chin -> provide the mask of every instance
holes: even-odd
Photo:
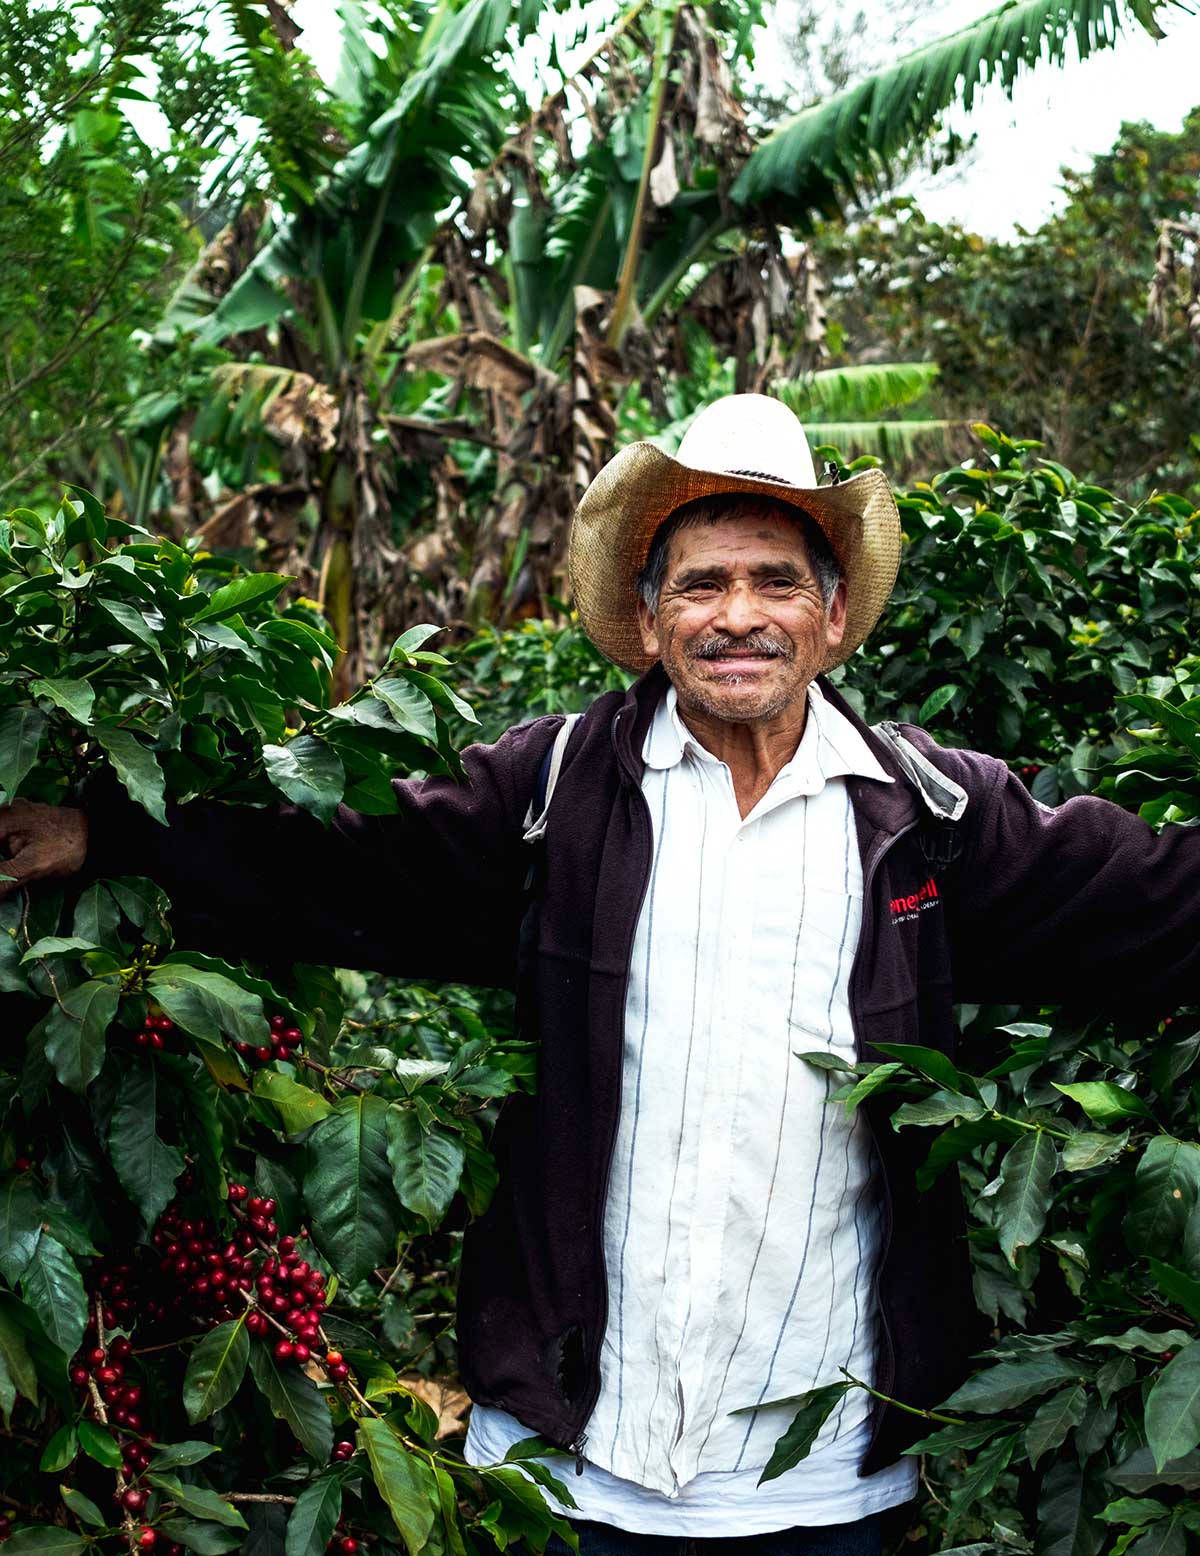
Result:
[[[765,686],[747,678],[722,678],[719,682],[703,681],[689,685],[684,695],[710,716],[730,722],[745,723],[777,718],[805,693],[793,687]]]

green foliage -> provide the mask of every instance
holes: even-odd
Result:
[[[956,224],[926,221],[913,199],[890,200],[849,225],[823,227],[817,240],[827,280],[833,348],[936,361],[940,373],[928,400],[932,416],[978,419],[1043,440],[1047,455],[1131,498],[1147,495],[1157,487],[1197,496],[1195,434],[1200,408],[1196,349],[1179,306],[1168,307],[1165,331],[1148,331],[1147,299],[1155,269],[1155,227],[1166,220],[1195,224],[1200,115],[1192,111],[1178,131],[1157,131],[1144,124],[1125,124],[1112,149],[1077,171],[1064,171],[1065,203],[1036,230],[1005,241],[982,238]],[[903,469],[920,468],[906,454]]]
[[[559,1522],[511,1485],[513,1470],[472,1470],[436,1438],[442,1423],[408,1385],[446,1364],[459,1227],[486,1207],[496,1175],[487,1145],[497,1099],[534,1080],[529,1046],[512,1040],[506,1006],[448,989],[440,994],[314,968],[234,966],[175,939],[170,902],[151,881],[116,876],[0,901],[0,995],[8,1042],[0,1069],[0,1397],[7,1485],[21,1487],[14,1550],[68,1556],[86,1545],[126,1552],[148,1526],[168,1552],[215,1556],[262,1539],[263,1503],[238,1504],[236,1492],[296,1499],[275,1532],[289,1556],[322,1556],[330,1539],[368,1538],[382,1553],[479,1551],[521,1538],[540,1551]],[[145,808],[160,825],[198,801],[260,806],[291,800],[325,822],[343,794],[378,814],[394,809],[393,775],[460,772],[455,743],[475,714],[439,676],[445,661],[422,646],[432,629],[412,628],[392,648],[385,675],[336,707],[327,698],[334,644],[309,606],[278,606],[283,578],[249,574],[110,518],[88,493],[73,491],[51,517],[20,509],[0,522],[0,775],[5,797],[69,803],[94,784]]]
[[[311,184],[313,168],[295,169],[295,145],[327,147],[339,119],[303,54],[283,55],[259,5],[238,8],[269,36],[253,50],[256,70],[222,50],[220,31],[205,8],[175,0],[140,0],[95,7],[16,0],[0,9],[0,220],[21,242],[7,245],[0,261],[0,351],[11,366],[0,398],[0,491],[36,488],[49,468],[81,480],[97,455],[123,479],[129,509],[138,509],[138,482],[152,475],[164,418],[178,410],[184,380],[176,365],[160,379],[140,333],[153,329],[176,281],[244,196],[261,199],[304,173]],[[113,423],[124,421],[131,396],[155,408],[147,443],[134,458]],[[229,125],[243,126],[242,143],[230,144]]]
[[[836,205],[838,188],[891,167],[899,155],[934,131],[944,110],[959,99],[969,110],[978,86],[997,79],[1010,94],[1022,70],[1045,58],[1061,64],[1072,41],[1081,57],[1114,44],[1121,23],[1134,19],[1155,36],[1163,36],[1154,16],[1168,7],[1153,0],[1138,5],[1117,0],[1011,0],[949,36],[922,47],[889,67],[828,97],[780,126],[755,150],[733,189],[735,199],[748,203],[780,195],[806,200],[811,210]]]
[[[882,625],[841,675],[843,689],[870,714],[926,724],[946,742],[991,751],[1030,771],[1036,797],[1049,803],[1092,789],[1100,767],[1133,744],[1117,697],[1168,672],[1191,649],[1193,584],[1200,546],[1191,503],[1165,494],[1134,507],[1051,461],[1029,459],[1038,445],[1006,438],[980,426],[985,454],[902,492],[899,502],[907,545],[898,583]]]
[[[66,501],[48,524],[29,509],[0,522],[0,626],[10,642],[0,694],[0,778],[5,797],[60,798],[107,766],[156,821],[165,821],[164,796],[246,798],[265,783],[326,822],[347,791],[361,791],[361,806],[377,813],[396,808],[387,780],[398,766],[457,772],[457,759],[445,734],[448,714],[463,716],[453,694],[426,673],[431,655],[396,645],[381,698],[369,684],[342,706],[326,706],[335,646],[310,608],[295,605],[278,615],[273,604],[284,580],[264,575],[231,576],[231,565],[106,519],[93,499],[81,494]],[[402,724],[391,713],[402,693],[409,714]]]
[[[895,408],[911,405],[923,397],[936,379],[938,370],[934,362],[874,363],[824,369],[801,379],[779,379],[772,386],[772,393],[790,407],[807,427],[815,420],[868,418]]]
[[[602,692],[625,689],[633,678],[600,657],[575,620],[565,628],[545,620],[530,620],[509,631],[483,630],[464,648],[459,659],[471,681],[469,694],[480,719],[481,739],[492,740],[521,719],[552,713],[583,711]]]
[[[1073,1023],[1045,1012],[1043,1021],[1006,1021],[1007,1011],[966,1009],[963,1053],[972,1057],[953,1085],[936,1087],[922,1061],[903,1062],[906,1045],[890,1045],[899,1063],[856,1065],[831,1097],[831,1105],[850,1106],[864,1079],[883,1074],[879,1089],[894,1097],[893,1128],[925,1128],[930,1142],[921,1176],[927,1184],[944,1171],[958,1171],[971,1216],[970,1242],[976,1300],[993,1325],[994,1344],[981,1356],[982,1367],[933,1414],[943,1426],[919,1443],[948,1500],[947,1535],[986,1539],[1000,1508],[1006,1525],[1017,1528],[1017,1478],[1039,1486],[1037,1528],[1066,1517],[1061,1500],[1080,1496],[1111,1518],[1130,1475],[1160,1501],[1146,1519],[1182,1525],[1190,1504],[1178,1489],[1177,1473],[1200,1443],[1196,1327],[1200,1245],[1193,1222],[1200,1178],[1194,1067],[1200,1051],[1194,1020]],[[1113,1106],[1110,1091],[1129,1097],[1130,1107]],[[1108,1549],[1098,1528],[1089,1550]]]

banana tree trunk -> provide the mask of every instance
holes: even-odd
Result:
[[[337,441],[325,472],[320,509],[319,603],[341,648],[334,670],[334,700],[343,700],[380,667],[401,595],[400,558],[391,537],[391,511],[378,455],[372,437],[376,414],[363,386],[348,374],[341,394]]]

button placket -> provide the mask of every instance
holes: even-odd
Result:
[[[738,816],[735,801],[720,843],[722,875],[715,932],[722,952],[721,1001],[709,1026],[704,1094],[699,1126],[698,1180],[689,1245],[692,1313],[678,1367],[685,1428],[671,1455],[672,1472],[683,1484],[698,1471],[698,1429],[703,1423],[702,1399],[714,1327],[720,1319],[725,1292],[726,1193],[734,1168],[736,1110],[730,1102],[740,1094],[742,1068],[745,1061],[746,994],[737,970],[748,968],[748,950],[753,930],[753,849],[742,846],[756,835],[757,822]]]

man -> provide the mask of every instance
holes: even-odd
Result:
[[[893,584],[900,543],[897,507],[879,471],[819,488],[801,426],[777,401],[736,395],[702,413],[673,460],[647,443],[623,450],[588,488],[574,525],[570,571],[583,624],[605,654],[643,675],[629,693],[602,696],[570,734],[545,823],[535,908],[529,908],[527,818],[562,721],[541,718],[465,755],[468,782],[398,782],[399,817],[339,815],[328,832],[294,809],[178,808],[167,833],[130,810],[98,805],[88,817],[19,805],[2,824],[24,882],[87,866],[98,873],[152,873],[174,898],[181,937],[239,956],[321,961],[515,987],[524,1031],[542,1041],[539,1096],[509,1098],[495,1132],[501,1187],[464,1242],[459,1331],[463,1376],[476,1405],[467,1452],[482,1461],[535,1431],[573,1454],[583,1556],[720,1549],[855,1556],[879,1550],[878,1513],[912,1497],[913,1467],[901,1455],[925,1422],[884,1402],[931,1407],[962,1378],[972,1310],[957,1188],[948,1177],[924,1196],[915,1191],[919,1131],[892,1131],[879,1098],[850,1115],[826,1104],[826,1073],[797,1056],[812,1051],[874,1059],[880,1040],[954,1049],[953,1001],[1194,997],[1200,963],[1193,906],[1200,834],[1181,827],[1157,836],[1118,808],[1084,797],[1051,811],[1036,804],[1000,761],[938,747],[919,731],[868,730],[822,677],[864,641]],[[787,1399],[842,1377],[845,1369],[877,1392],[852,1391],[799,1467],[759,1488],[757,1477],[794,1410]],[[422,913],[394,923],[385,909],[390,881],[419,890]]]

